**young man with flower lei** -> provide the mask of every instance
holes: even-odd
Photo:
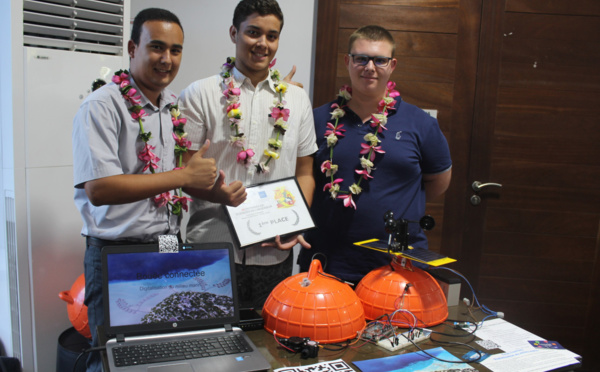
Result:
[[[98,345],[96,326],[103,324],[103,308],[100,254],[102,246],[148,243],[166,240],[176,244],[182,210],[187,210],[188,199],[180,192],[183,187],[207,188],[213,185],[217,172],[214,159],[202,158],[209,147],[208,143],[189,160],[184,169],[178,160],[187,149],[188,145],[183,127],[186,123],[177,109],[177,96],[167,88],[178,72],[183,48],[183,30],[179,20],[175,15],[164,9],[150,8],[142,11],[135,17],[128,48],[131,69],[118,71],[110,83],[90,94],[82,104],[74,119],[73,128],[73,140],[75,203],[81,214],[83,222],[82,235],[86,236],[86,249],[84,265],[86,283],[84,304],[88,307],[88,318],[94,345]],[[88,371],[101,371],[100,359],[96,353],[90,353],[88,360]]]
[[[301,271],[307,270],[313,255],[326,255],[325,271],[349,282],[358,283],[370,270],[390,263],[390,257],[386,254],[355,246],[354,242],[377,238],[387,241],[387,235],[384,230],[383,214],[390,209],[396,218],[419,220],[425,213],[425,202],[441,195],[448,187],[451,176],[451,159],[447,143],[436,120],[420,109],[403,101],[390,78],[397,64],[394,54],[395,45],[391,33],[379,26],[363,26],[351,35],[345,62],[353,87],[343,86],[336,100],[314,110],[318,149],[315,159],[316,189],[311,210],[318,229],[307,232],[305,238],[312,246],[311,250],[301,249],[299,260]],[[409,224],[409,243],[416,247],[427,248],[427,240],[418,224]]]
[[[232,25],[229,30],[230,38],[235,45],[235,58],[227,58],[220,74],[194,82],[183,91],[180,97],[180,108],[187,121],[186,129],[194,151],[206,139],[211,139],[211,146],[205,155],[215,157],[220,173],[214,187],[202,199],[192,203],[190,220],[186,231],[187,241],[229,241],[235,243],[222,205],[238,206],[245,199],[245,186],[295,176],[306,199],[310,203],[314,189],[313,164],[312,154],[316,151],[316,140],[310,100],[304,90],[280,79],[279,71],[272,69],[283,24],[283,15],[276,0],[241,0],[235,8]],[[277,237],[274,241],[256,245],[242,250],[236,248],[236,271],[240,298],[243,306],[261,308],[273,287],[292,273],[293,259],[290,249],[297,243],[309,247],[300,234],[287,239]]]

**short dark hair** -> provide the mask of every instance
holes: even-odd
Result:
[[[365,26],[362,26],[352,33],[349,39],[348,49],[348,53],[351,53],[352,46],[356,40],[360,39],[364,39],[372,41],[387,41],[391,44],[392,48],[392,57],[394,56],[396,45],[392,35],[388,30],[380,26],[376,25],[369,25]]]
[[[234,11],[233,22],[233,26],[238,30],[240,29],[240,25],[252,14],[257,13],[261,16],[273,15],[279,19],[281,23],[280,31],[282,28],[284,23],[283,14],[276,0],[241,0],[236,7]]]
[[[139,12],[136,16],[133,23],[131,31],[131,40],[137,45],[139,45],[141,33],[141,29],[143,24],[148,21],[162,21],[176,24],[180,27],[183,33],[183,28],[178,17],[170,11],[164,9],[158,8],[148,8]]]

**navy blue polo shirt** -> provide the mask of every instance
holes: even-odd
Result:
[[[330,159],[329,149],[324,135],[328,122],[335,123],[331,119],[332,105],[334,101],[313,110],[315,122],[318,150],[315,156],[315,175],[316,187],[311,212],[318,228],[306,233],[306,239],[312,245],[312,249],[301,249],[299,260],[302,271],[306,271],[314,254],[321,253],[327,257],[320,256],[325,267],[324,271],[349,281],[358,281],[371,270],[389,263],[389,255],[352,245],[354,242],[376,238],[387,240],[389,235],[385,232],[383,215],[387,211],[393,211],[395,219],[402,218],[417,222],[425,213],[425,192],[422,179],[422,174],[437,174],[447,171],[452,165],[448,144],[439,127],[437,120],[422,110],[397,98],[395,110],[390,110],[385,130],[379,136],[384,154],[377,154],[371,174],[374,178],[361,181],[362,193],[354,198],[357,209],[344,207],[341,199],[333,200],[329,192],[322,189],[331,180],[321,172],[320,167],[323,162]],[[339,120],[346,130],[334,148],[333,163],[340,166],[334,178],[344,178],[340,190],[346,190],[361,177],[355,170],[360,170],[361,143],[365,143],[364,136],[374,130],[368,123],[364,123],[351,109],[345,107],[346,114]],[[409,223],[409,244],[415,247],[427,248],[427,240],[418,223]]]

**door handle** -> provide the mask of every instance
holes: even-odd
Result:
[[[482,183],[478,181],[474,181],[472,184],[472,188],[475,192],[479,192],[482,188],[489,187],[502,187],[502,185],[498,183]]]

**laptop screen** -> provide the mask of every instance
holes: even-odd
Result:
[[[121,334],[130,335],[191,330],[221,327],[225,324],[234,324],[238,322],[234,268],[231,244],[226,243],[182,244],[178,253],[158,253],[158,245],[110,246],[103,248],[103,287],[104,293],[105,327],[109,335]]]

